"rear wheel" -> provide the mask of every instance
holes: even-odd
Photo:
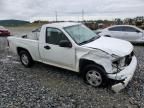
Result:
[[[19,56],[20,54],[20,60],[22,64],[26,67],[31,67],[33,64],[33,60],[30,54],[26,51],[20,51]]]
[[[86,82],[87,83],[95,87],[105,86],[106,82],[106,77],[104,69],[101,68],[95,65],[89,65],[87,66],[86,66],[84,70],[83,77]]]

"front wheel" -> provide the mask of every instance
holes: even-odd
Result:
[[[95,65],[90,65],[86,66],[86,68],[84,70],[83,77],[86,82],[87,83],[95,87],[97,87],[104,86],[106,83],[106,76],[104,70],[99,67]]]
[[[33,60],[30,54],[26,51],[21,51],[20,54],[19,53],[21,63],[26,67],[31,67],[33,64]]]

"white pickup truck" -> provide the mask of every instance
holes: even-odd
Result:
[[[32,66],[33,62],[36,61],[51,65],[70,70],[76,72],[80,72],[86,82],[91,85],[95,87],[101,86],[105,84],[110,80],[117,83],[112,84],[112,90],[118,92],[126,86],[133,76],[136,69],[137,64],[137,60],[133,52],[133,47],[131,43],[126,41],[112,38],[108,37],[99,36],[82,24],[76,23],[65,22],[63,23],[56,23],[43,25],[42,27],[34,31],[33,32],[33,36],[27,36],[27,35],[19,37],[8,37],[9,44],[11,50],[19,55],[21,63],[26,67]]]

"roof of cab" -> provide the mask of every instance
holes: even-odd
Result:
[[[80,24],[81,23],[71,22],[61,22],[59,23],[53,23],[44,25],[44,26],[49,27],[55,27],[60,28],[67,27]]]

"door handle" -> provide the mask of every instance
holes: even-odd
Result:
[[[49,46],[44,46],[44,48],[48,50],[52,48]]]
[[[104,35],[107,37],[112,37],[109,35]]]

